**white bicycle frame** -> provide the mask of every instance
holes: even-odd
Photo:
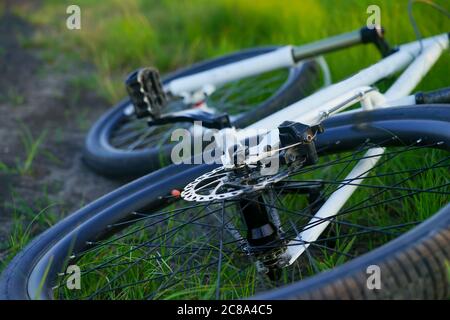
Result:
[[[257,130],[271,130],[266,136],[271,138],[262,141],[250,154],[255,153],[270,143],[272,151],[279,147],[278,132],[277,126],[287,119],[312,126],[319,124],[326,118],[359,102],[364,110],[416,104],[414,97],[409,95],[437,60],[443,51],[448,48],[449,41],[447,33],[422,40],[422,45],[417,41],[400,46],[398,51],[343,81],[329,86],[239,131],[232,131],[233,141],[242,141],[254,138]],[[384,153],[384,148],[373,148],[368,150],[362,160],[358,162],[334,193],[327,200],[310,221],[307,229],[298,233],[297,237],[288,244],[284,257],[286,264],[292,264],[308,247],[310,243],[318,239],[322,232],[326,229],[332,218],[336,215]],[[292,46],[287,46],[273,52],[198,74],[172,81],[168,87],[169,91],[180,93],[198,89],[206,83],[216,86],[229,81],[256,74],[294,65],[295,61],[292,57]],[[401,75],[391,87],[383,95],[370,86],[376,82],[398,72],[405,69]],[[230,129],[225,129],[220,132],[225,132],[229,138]],[[221,157],[225,163],[227,158]]]
[[[250,126],[251,129],[273,127],[273,130],[278,131],[273,125],[277,125],[286,119],[295,119],[295,121],[310,125],[316,125],[330,115],[343,110],[361,100],[363,109],[370,109],[395,106],[407,104],[415,104],[414,96],[408,96],[437,60],[443,51],[448,48],[448,34],[423,40],[423,51],[420,53],[420,44],[416,42],[401,46],[398,52],[384,59],[376,64],[341,82],[324,89]],[[308,247],[310,243],[316,241],[330,223],[332,218],[336,215],[357,188],[364,178],[376,164],[384,152],[385,148],[373,148],[368,150],[364,156],[344,179],[345,183],[341,184],[338,188],[327,200],[308,223],[309,228],[299,233],[295,239],[291,240],[284,255],[287,264],[292,264]],[[379,93],[368,86],[403,69],[409,64],[409,66],[384,95]],[[240,134],[241,141],[246,138],[244,129]],[[271,137],[278,136],[276,131]],[[297,112],[301,110],[309,110],[305,112]]]
[[[297,63],[307,58],[316,57],[321,54],[357,44],[375,42],[374,38],[382,39],[382,28],[367,30],[362,29],[334,36],[323,40],[300,46],[285,46],[271,52],[218,67],[192,75],[173,80],[164,87],[165,91],[177,96],[185,96],[197,91],[204,89],[205,87],[212,88],[225,83],[278,69],[292,67]],[[320,60],[317,62],[323,67]],[[368,33],[372,35],[368,37]]]

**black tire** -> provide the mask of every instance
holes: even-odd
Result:
[[[449,291],[448,264],[450,257],[450,207],[447,203],[439,212],[401,236],[372,251],[367,253],[328,272],[324,272],[300,282],[255,297],[261,299],[330,299],[443,298],[448,298]],[[67,256],[72,253],[76,255],[89,247],[88,241],[97,241],[108,236],[114,230],[106,227],[135,218],[129,213],[140,208],[155,208],[168,205],[165,197],[171,190],[183,188],[187,183],[216,166],[210,165],[189,166],[181,165],[168,167],[143,177],[120,188],[92,203],[69,216],[36,238],[14,258],[4,271],[0,279],[0,299],[25,299],[36,298],[28,293],[28,288],[44,286],[38,298],[53,298],[52,289],[58,274],[64,267]],[[450,106],[405,107],[342,115],[325,122],[326,132],[317,138],[317,148],[328,147],[330,152],[337,152],[347,150],[357,141],[365,142],[369,138],[374,141],[384,141],[389,138],[387,145],[418,143],[450,151]],[[366,267],[374,263],[381,268],[383,290],[368,290],[366,284],[367,278]],[[422,140],[416,141],[419,133]]]
[[[129,99],[125,99],[106,113],[92,126],[85,140],[84,157],[85,163],[98,173],[111,177],[138,177],[153,171],[165,165],[170,163],[170,153],[172,145],[163,145],[129,151],[114,147],[109,140],[114,129],[128,119],[123,110],[130,104]],[[238,127],[244,127],[272,113],[277,110],[294,102],[311,93],[318,81],[319,74],[317,62],[309,61],[296,67],[292,67],[284,84],[269,98],[251,110],[240,115],[232,124]],[[249,49],[196,64],[163,77],[163,82],[166,83],[177,78],[197,73],[205,70],[262,54],[275,50],[276,46]]]
[[[378,299],[448,299],[450,295],[450,286],[448,264],[450,257],[450,203],[425,222],[390,243],[344,265],[307,280],[256,296],[253,299],[297,299],[301,300],[360,299],[367,300]],[[368,275],[368,266],[379,266],[382,283],[381,290],[370,290],[367,285]]]

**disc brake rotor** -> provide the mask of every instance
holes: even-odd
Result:
[[[270,185],[278,182],[286,178],[300,167],[313,164],[318,161],[317,153],[315,148],[314,139],[318,132],[323,132],[323,128],[319,125],[311,127],[297,122],[285,121],[278,127],[281,148],[277,149],[275,155],[279,160],[283,158],[283,165],[279,166],[276,172],[271,173],[264,169],[266,165],[264,159],[269,159],[274,156],[273,151],[267,152],[260,159],[259,157],[246,162],[246,153],[238,148],[228,148],[233,152],[230,157],[234,166],[230,167],[221,166],[199,177],[187,185],[181,194],[182,198],[187,201],[206,202],[204,201],[225,200],[235,198],[247,193],[254,193],[264,189]],[[244,161],[239,160],[240,155],[244,155]]]
[[[181,194],[182,198],[187,201],[206,202],[204,201],[225,200],[235,198],[245,194],[253,193],[265,189],[268,185],[273,184],[285,178],[289,175],[289,171],[281,171],[274,175],[262,175],[259,167],[242,166],[236,169],[228,169],[224,167],[217,168],[199,177],[187,185]]]

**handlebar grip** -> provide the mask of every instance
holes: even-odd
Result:
[[[422,93],[424,92],[420,92],[416,94],[415,95],[415,99],[417,104],[433,104],[450,103],[450,87],[447,88],[445,88],[434,91]]]

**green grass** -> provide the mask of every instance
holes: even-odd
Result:
[[[450,262],[448,261],[446,261],[445,265],[446,263],[446,266],[448,279],[450,282]]]
[[[6,93],[2,96],[0,96],[0,102],[6,102],[10,103],[13,107],[19,106],[24,104],[25,100],[25,98],[16,88],[12,87],[11,87],[9,88],[8,88]]]
[[[180,227],[182,222],[202,214],[200,210],[191,209],[180,215],[173,215],[167,220],[157,223],[167,216],[136,216],[141,221],[129,225],[126,229],[80,256],[77,262],[82,271],[82,291],[65,290],[63,277],[61,289],[54,293],[62,297],[85,298],[97,290],[103,290],[96,298],[109,299],[142,299],[160,290],[153,298],[176,299],[214,299],[217,280],[217,264],[213,262],[217,257],[218,237],[214,232],[216,228],[191,225],[173,233],[166,232]],[[336,240],[328,240],[319,244],[331,247],[331,251],[316,247],[309,248],[310,260],[305,253],[292,267],[284,269],[280,279],[274,283],[258,275],[255,267],[241,251],[227,252],[235,247],[234,242],[224,246],[223,262],[221,272],[221,298],[233,299],[250,296],[259,290],[269,288],[313,275],[317,272],[330,269],[343,264],[351,258],[345,255],[358,256],[380,246],[413,227],[417,221],[423,221],[448,202],[448,196],[440,194],[424,194],[374,205],[378,202],[404,195],[405,191],[396,190],[380,193],[378,188],[360,187],[341,211],[357,206],[375,205],[337,218],[344,224],[331,224],[321,238],[345,236]],[[375,174],[386,174],[433,164],[445,158],[446,153],[436,150],[423,149],[419,151],[407,151],[396,156],[370,173],[372,177],[364,180],[365,184],[379,186],[394,185],[410,174],[400,174],[376,178]],[[306,172],[297,177],[300,181],[320,179],[329,180],[343,178],[353,168],[342,161],[354,158],[352,153],[345,153],[338,156],[322,157],[316,169],[305,168]],[[290,231],[290,219],[300,226],[308,222],[310,217],[295,215],[291,212],[301,212],[308,203],[305,196],[290,195],[283,197],[277,206],[290,210],[279,214],[286,233]],[[399,186],[424,189],[448,183],[447,167],[428,171]],[[413,224],[388,229],[392,234],[374,233],[351,235],[362,230],[349,224],[358,224],[375,228],[387,227],[407,222]],[[232,205],[228,203],[226,220],[230,219],[238,229],[243,229],[244,225]],[[158,281],[162,276],[179,270],[188,270],[176,275],[170,288],[161,287],[164,281]],[[387,155],[380,160],[379,164],[393,156],[395,151],[405,151],[406,147],[388,148]],[[196,221],[212,226],[218,226],[218,221],[210,216]],[[190,273],[188,267],[206,265],[212,261],[213,266]],[[159,244],[155,249],[139,246],[146,243]],[[161,211],[173,213],[177,206],[173,205]],[[324,190],[330,194],[337,186],[331,185]],[[230,243],[232,239],[228,234],[225,243]],[[340,161],[340,164],[330,165],[330,161]],[[220,206],[212,206],[210,210],[219,210]],[[206,250],[197,254],[199,249]]]
[[[271,44],[303,44],[331,35],[356,29],[366,24],[368,4],[377,4],[381,7],[382,25],[386,28],[389,41],[394,44],[416,40],[406,12],[407,1],[334,1],[330,0],[288,1],[240,1],[234,0],[156,1],[130,0],[94,1],[82,0],[78,1],[82,11],[82,31],[70,31],[65,28],[64,11],[70,1],[46,0],[40,9],[32,13],[24,11],[25,16],[41,27],[41,31],[28,46],[44,49],[48,61],[53,61],[58,54],[92,63],[97,71],[94,87],[82,87],[83,80],[75,84],[79,91],[96,89],[114,104],[126,94],[122,82],[127,73],[138,67],[154,65],[164,72],[201,60],[248,47]],[[383,226],[406,221],[423,220],[437,210],[446,200],[431,196],[369,209],[364,216],[354,214],[346,218],[355,223]],[[194,235],[186,233],[174,239],[167,239],[159,251],[160,257],[153,256],[144,268],[130,270],[122,279],[122,283],[137,281],[170,271],[175,265],[182,265],[185,261],[181,256],[170,259],[163,258],[170,245],[183,240],[186,248],[201,241],[201,233]],[[241,257],[225,256],[222,297],[233,298],[251,295],[262,284],[255,280],[255,268],[252,264],[241,271],[235,267],[241,262]],[[346,77],[378,60],[380,56],[372,46],[361,46],[340,52],[325,55],[335,81]],[[214,298],[217,273],[204,271],[188,279],[179,279],[179,284],[165,292],[167,298]],[[413,10],[424,36],[450,31],[450,22],[430,8],[420,4]],[[138,232],[124,245],[86,255],[79,263],[83,271],[111,256],[122,254],[135,245],[149,239],[149,232]],[[301,261],[293,269],[305,276],[315,271],[328,269],[345,262],[346,258],[335,253],[318,250],[314,262]],[[358,254],[371,249],[389,240],[386,236],[375,237],[363,236],[356,239],[352,237],[340,240],[333,244],[339,251]],[[426,90],[447,86],[449,56],[446,52],[418,88]],[[83,290],[80,295],[104,286],[109,288],[111,277],[123,271],[123,265],[107,270],[98,270],[83,279]],[[413,167],[420,160],[432,161],[440,153],[432,152],[424,154],[416,154],[392,163],[385,170],[390,171]],[[141,298],[156,288],[150,284],[139,290],[112,290],[105,293],[104,298]],[[425,188],[433,185],[448,175],[443,168],[414,182],[407,187]],[[26,173],[30,168],[40,143],[39,138],[25,144],[28,156],[21,169]],[[14,250],[18,250],[29,238],[26,230],[19,230],[14,238]],[[284,201],[287,208],[298,208],[306,204],[306,200],[288,196]],[[357,191],[348,206],[363,201],[374,192],[361,189]],[[352,232],[352,228],[334,227],[326,233],[330,236]],[[117,262],[128,263],[140,258],[142,253],[135,251]],[[154,233],[161,232],[175,225],[176,221],[169,220]],[[336,169],[325,168],[320,174],[331,177],[337,173]],[[288,281],[291,275],[285,272],[281,281]],[[435,1],[448,7],[448,1]],[[395,181],[381,181],[377,183],[395,183]]]
[[[38,154],[40,148],[46,136],[47,132],[46,129],[42,131],[37,138],[34,137],[28,127],[21,123],[21,133],[20,137],[25,150],[26,156],[24,160],[17,160],[17,170],[21,175],[26,174],[31,172],[33,162]]]
[[[98,72],[97,87],[113,104],[125,95],[123,80],[127,73],[138,67],[152,65],[165,72],[204,59],[252,46],[272,44],[303,44],[328,36],[360,28],[366,24],[367,16],[366,9],[369,4],[378,4],[381,9],[381,23],[386,28],[389,41],[394,44],[412,41],[415,37],[407,15],[407,1],[339,0],[270,1],[264,0],[255,2],[231,0],[208,1],[204,0],[184,1],[143,1],[136,0],[122,1],[114,0],[101,2],[85,0],[77,2],[82,12],[82,29],[78,31],[68,31],[61,16],[70,1],[47,0],[42,8],[30,16],[33,21],[45,27],[52,26],[36,36],[35,45],[48,48],[52,51],[71,56],[79,55],[84,59],[94,63]],[[373,47],[363,46],[327,55],[334,79],[341,79],[378,60],[380,56]],[[430,7],[419,4],[414,9],[414,14],[424,36],[450,31],[450,22]],[[422,83],[421,88],[428,89],[444,86],[443,80],[447,74],[446,70],[450,60],[447,53]],[[445,1],[435,1],[444,6],[449,4]]]
[[[23,159],[17,158],[16,160],[16,164],[12,166],[0,161],[0,172],[8,173],[13,174],[28,175],[32,173],[33,165],[36,158],[39,154],[41,152],[46,156],[51,159],[57,161],[57,159],[54,155],[47,151],[42,149],[42,144],[44,143],[47,133],[45,129],[36,137],[32,134],[29,128],[23,123],[19,122],[18,125],[20,129],[19,136],[21,142],[23,147],[25,156]]]
[[[11,201],[4,204],[4,209],[9,210],[12,214],[12,224],[8,242],[0,247],[4,254],[4,259],[0,263],[0,269],[1,271],[8,261],[17,253],[39,232],[55,224],[58,220],[61,214],[57,209],[60,203],[54,202],[49,198],[46,185],[44,186],[40,197],[32,201],[25,199],[13,189],[11,192]]]

